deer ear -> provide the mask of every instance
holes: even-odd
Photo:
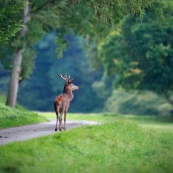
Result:
[[[74,78],[69,80],[71,81],[69,82],[73,83]]]

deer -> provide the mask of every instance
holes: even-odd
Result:
[[[65,80],[65,83],[63,93],[57,96],[54,101],[54,107],[56,115],[56,122],[55,131],[57,131],[58,127],[58,119],[59,121],[59,131],[62,131],[62,128],[65,130],[66,130],[66,116],[70,105],[70,101],[72,100],[74,96],[73,95],[73,91],[78,90],[79,90],[79,87],[74,85],[73,82],[74,78],[72,79],[70,79],[70,74],[68,78],[66,74],[63,78],[62,74],[57,75],[64,80]],[[62,127],[62,121],[62,117],[64,114],[64,127]]]

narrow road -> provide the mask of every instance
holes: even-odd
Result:
[[[28,125],[17,127],[4,129],[0,130],[0,145],[2,145],[16,141],[22,141],[37,137],[46,135],[51,134],[58,133],[54,131],[55,125],[55,120],[51,120],[50,122],[41,123],[37,124]],[[95,125],[99,124],[99,123],[91,121],[75,120],[68,120],[66,124],[66,128],[67,130],[86,125]]]

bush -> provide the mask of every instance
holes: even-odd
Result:
[[[105,110],[109,112],[115,112],[119,114],[124,114],[143,115],[169,115],[170,113],[171,105],[167,103],[166,102],[163,98],[157,95],[152,92],[146,91],[141,93],[137,92],[127,92],[121,89],[118,89],[113,92],[112,96],[108,98],[107,102],[105,104]]]

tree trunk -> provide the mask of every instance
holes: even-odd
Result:
[[[13,62],[13,66],[11,71],[10,80],[8,95],[6,105],[8,105],[13,108],[15,108],[16,101],[17,97],[19,82],[17,81],[19,81],[20,69],[22,58],[22,54],[24,50],[25,49],[19,49],[15,54]]]
[[[25,50],[26,43],[23,43],[23,47],[22,48],[18,48],[15,53],[14,56],[12,67],[10,78],[9,87],[9,89],[6,104],[13,108],[15,108],[17,97],[18,90],[19,84],[20,69],[23,56],[23,53]],[[27,24],[30,20],[29,7],[29,0],[25,0],[26,3],[25,4],[23,16],[23,26],[19,34],[19,37],[22,41],[23,39],[27,35],[28,27],[27,29]]]

